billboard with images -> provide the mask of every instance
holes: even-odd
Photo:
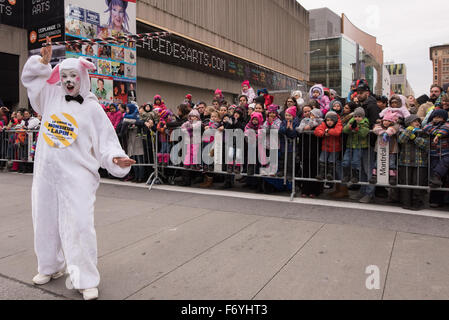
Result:
[[[91,74],[92,91],[101,102],[127,103],[136,98],[136,48],[132,43],[120,44],[75,44],[66,46],[66,57],[83,57],[97,65],[97,70]],[[86,0],[65,0],[65,35],[67,40],[97,38],[102,38],[136,33],[136,0],[100,0],[96,1]]]

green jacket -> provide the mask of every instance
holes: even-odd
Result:
[[[355,130],[352,127],[352,125],[355,120],[353,117],[344,128],[343,132],[348,135],[347,144],[347,148],[354,149],[361,149],[368,148],[368,135],[370,131],[370,124],[368,119],[364,118],[358,125]]]

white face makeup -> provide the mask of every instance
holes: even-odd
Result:
[[[81,79],[79,74],[77,70],[75,69],[65,69],[61,71],[61,76],[62,86],[67,95],[74,96],[75,96],[79,95],[81,83]]]

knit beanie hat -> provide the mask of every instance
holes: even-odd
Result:
[[[335,123],[339,122],[338,121],[338,117],[337,113],[333,111],[330,111],[326,114],[325,119],[330,119]]]
[[[417,120],[421,123],[422,123],[422,122],[421,118],[416,115],[417,114],[413,114],[411,115],[405,119],[405,125],[406,127],[410,126],[413,122]]]
[[[185,98],[189,101],[193,100],[192,99],[192,95],[191,94],[187,94]]]
[[[160,100],[162,104],[162,97],[159,95],[155,95],[154,98],[154,102],[155,104],[156,100]]]
[[[441,117],[446,122],[448,119],[448,112],[445,110],[441,109],[437,109],[433,111],[430,117],[428,123],[432,122],[435,117]]]
[[[246,81],[243,81],[241,85],[242,87],[246,85],[248,88],[251,88],[250,83],[248,80],[244,80]]]
[[[341,108],[341,112],[343,108],[343,104],[338,100],[336,99],[330,102],[330,110],[335,111],[334,109],[333,109],[335,105],[339,104]]]
[[[286,110],[286,114],[287,113],[293,116],[294,117],[296,117],[297,113],[297,108],[294,106],[289,108]]]
[[[189,118],[192,117],[198,117],[196,118],[200,119],[200,115],[198,111],[194,109],[195,110],[192,110],[189,114]]]
[[[172,115],[172,112],[170,110],[166,109],[161,109],[159,113],[160,119],[164,120],[167,119],[168,116]]]
[[[356,108],[353,115],[354,115],[354,117],[358,116],[359,117],[365,118],[365,110],[363,108],[359,107],[357,108]]]
[[[269,94],[268,90],[265,88],[257,90],[257,96],[260,96],[262,93],[262,95]]]
[[[396,115],[392,112],[387,112],[383,118],[382,120],[389,121],[393,123],[396,123],[397,119],[398,119]]]
[[[278,107],[279,106],[275,105],[271,104],[273,105],[268,106],[267,110],[269,114],[270,113],[274,113],[278,114]]]
[[[322,113],[320,109],[313,109],[311,112],[311,114],[313,114],[315,118],[322,118]]]

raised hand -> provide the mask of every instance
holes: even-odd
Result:
[[[115,164],[121,167],[122,168],[126,168],[131,166],[135,164],[136,162],[136,161],[129,158],[114,158],[113,160],[114,164]]]
[[[51,60],[52,56],[52,47],[51,45],[47,45],[47,46],[41,48],[41,54],[42,58],[41,59],[41,63],[45,64],[49,64]],[[51,41],[50,37],[47,37],[46,40],[46,44],[50,44],[51,42]]]

